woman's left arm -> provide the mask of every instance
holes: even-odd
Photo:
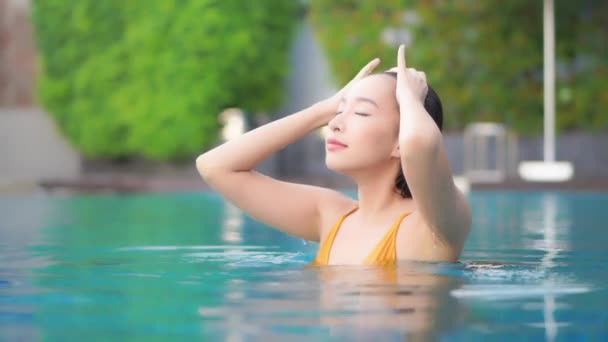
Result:
[[[452,244],[463,244],[471,225],[471,210],[465,195],[455,185],[450,168],[441,133],[437,125],[424,107],[423,102],[428,90],[425,73],[407,68],[405,58],[405,48],[401,45],[398,54],[398,65],[397,98],[400,109],[400,120],[399,143],[402,170],[418,210],[431,229],[445,242]]]

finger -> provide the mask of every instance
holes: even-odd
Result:
[[[405,54],[405,47],[403,44],[399,46],[398,53],[398,58],[397,65],[398,71],[403,75],[407,67],[406,65]]]
[[[376,58],[371,61],[365,66],[364,66],[356,76],[355,79],[359,79],[364,77],[371,73],[379,64],[380,62],[380,58]]]
[[[398,70],[398,69],[397,67],[393,67],[385,71],[388,72],[395,72],[395,74]]]

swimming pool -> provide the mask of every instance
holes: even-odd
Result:
[[[319,245],[292,238],[249,219],[214,193],[125,195],[0,197],[0,340],[143,339],[183,339],[242,341],[261,339],[318,340],[350,339],[399,340],[414,338],[469,341],[483,339],[608,340],[608,194],[544,192],[474,192],[469,195],[474,212],[474,226],[459,264],[410,264],[392,268],[339,267],[307,268]]]

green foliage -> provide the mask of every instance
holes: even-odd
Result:
[[[249,1],[231,0],[135,0],[131,1],[107,0],[85,0],[70,2],[59,0],[40,0],[33,3],[33,20],[42,57],[42,74],[39,92],[42,103],[52,114],[67,137],[88,157],[116,158],[138,156],[161,160],[178,159],[194,155],[215,141],[218,129],[217,115],[224,108],[237,106],[249,112],[268,110],[278,106],[283,96],[283,82],[288,66],[288,51],[297,6],[295,2],[278,0]]]
[[[332,1],[312,0],[310,13],[312,22],[325,48],[338,81],[344,84],[367,62],[377,56],[382,58],[381,70],[396,65],[396,48],[385,43],[382,38],[385,29],[391,27],[407,29],[412,35],[411,47],[406,52],[409,66],[425,71],[430,84],[438,91],[444,103],[446,128],[460,129],[472,121],[502,121],[521,133],[536,133],[542,131],[543,97],[543,24],[542,1],[516,0],[502,1],[452,0],[416,1],[390,0],[375,1],[343,0]],[[599,130],[608,128],[608,117],[602,112],[608,102],[608,89],[605,85],[608,74],[608,46],[599,42],[608,42],[608,31],[605,24],[608,19],[608,2],[588,0],[579,2],[556,0],[556,34],[557,72],[556,93],[557,128],[561,130],[578,128]]]

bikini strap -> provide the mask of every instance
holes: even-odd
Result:
[[[341,216],[339,220],[335,223],[323,242],[320,247],[315,260],[317,263],[324,264],[328,264],[329,260],[329,256],[336,236],[342,224],[346,217],[347,217],[359,208],[356,206],[345,214]]]
[[[395,262],[397,257],[396,252],[396,242],[398,233],[401,223],[405,217],[406,217],[411,213],[405,213],[400,216],[382,239],[374,248],[367,257],[364,261],[365,264],[375,264],[379,265],[384,264],[391,264]]]

